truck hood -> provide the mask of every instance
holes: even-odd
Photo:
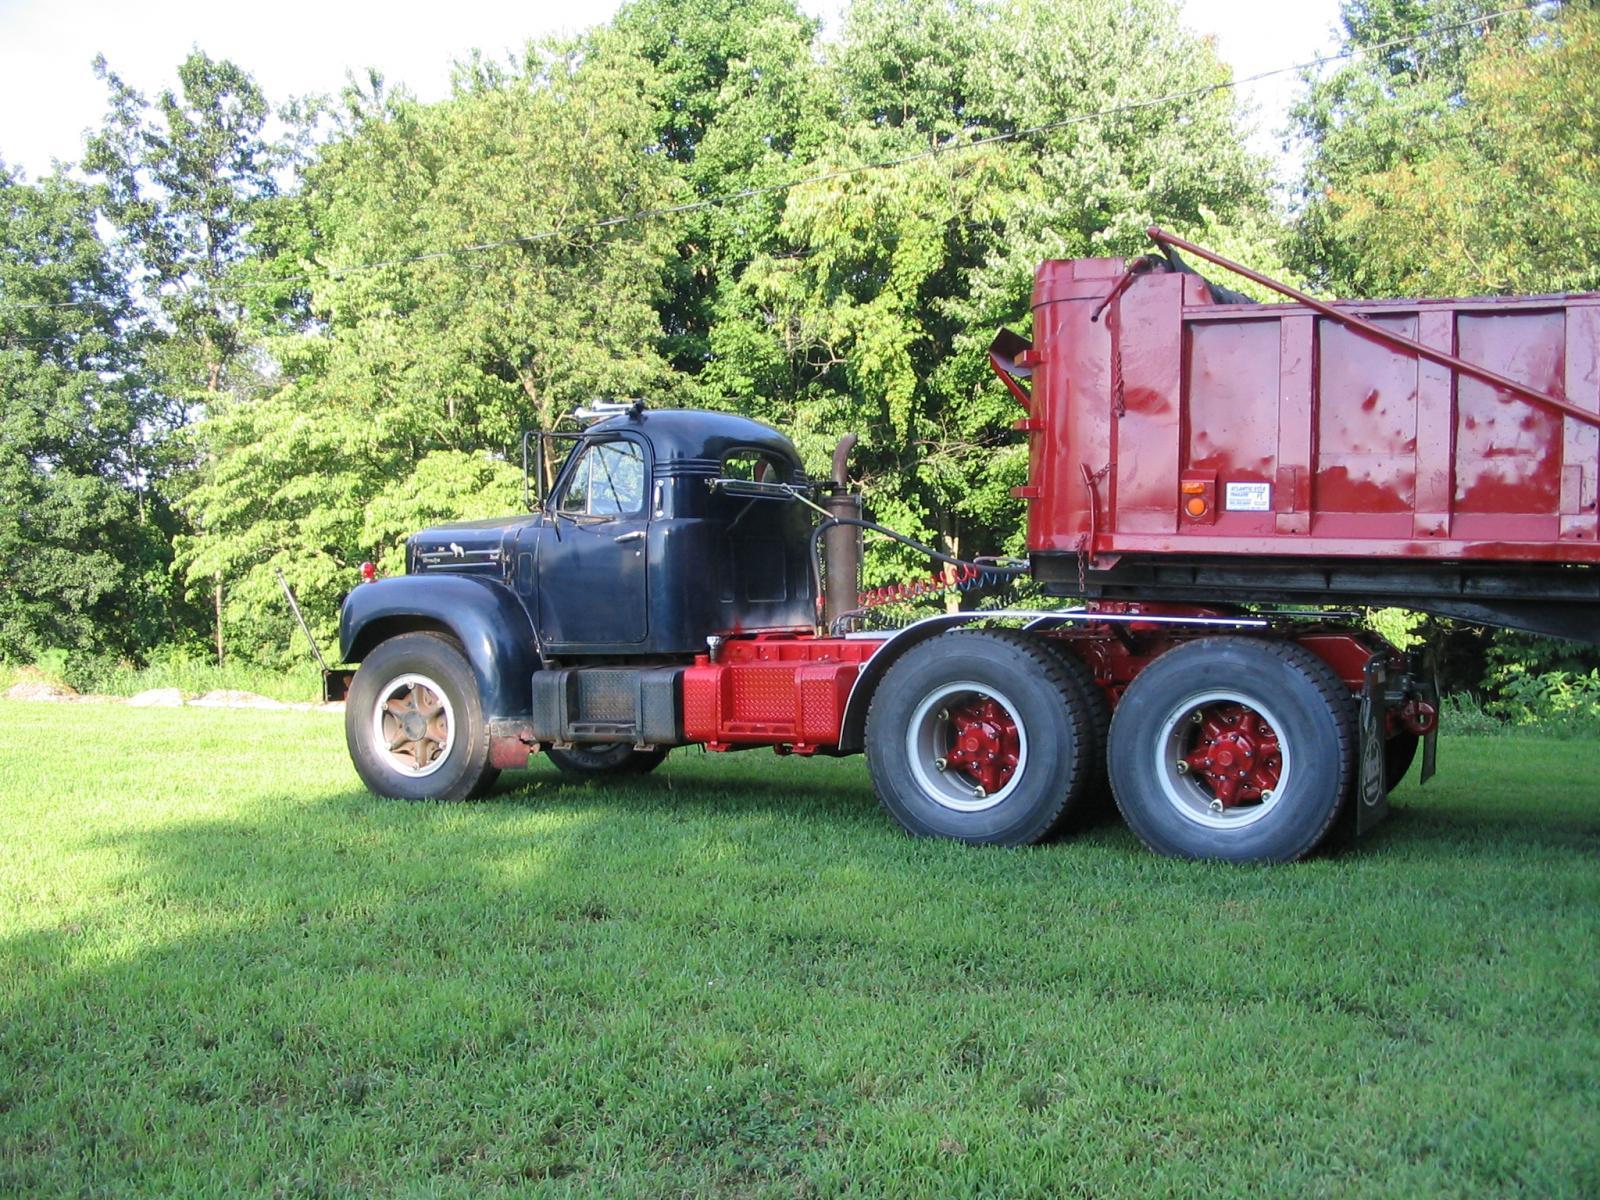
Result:
[[[534,518],[522,515],[441,524],[422,530],[407,540],[407,571],[412,574],[430,571],[448,571],[478,574],[500,574],[504,545],[510,535]]]

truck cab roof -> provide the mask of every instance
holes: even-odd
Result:
[[[657,465],[671,463],[686,467],[703,464],[710,470],[720,464],[730,452],[742,449],[762,451],[782,458],[798,468],[800,459],[790,439],[768,426],[754,420],[733,414],[700,410],[647,410],[635,415],[626,414],[609,418],[590,427],[585,436],[630,432],[641,435],[649,441]]]

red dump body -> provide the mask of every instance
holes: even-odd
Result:
[[[1018,375],[1032,369],[1029,429],[1028,546],[1036,554],[1086,556],[1091,569],[1127,556],[1206,555],[1571,563],[1600,562],[1596,505],[1600,431],[1583,419],[1433,361],[1297,304],[1216,304],[1198,275],[1162,272],[1137,275],[1107,305],[1126,268],[1122,259],[1047,261],[1037,271],[1033,300],[1035,346],[1017,357]],[[1600,295],[1498,299],[1355,302],[1337,306],[1387,330],[1515,381],[1586,413],[1600,414]]]

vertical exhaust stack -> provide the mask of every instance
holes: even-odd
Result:
[[[828,627],[843,614],[857,608],[863,552],[863,532],[858,526],[835,526],[824,533],[824,626]],[[834,451],[832,463],[832,485],[820,504],[833,517],[862,519],[863,501],[860,492],[850,492],[847,477],[848,457],[859,439],[858,435],[848,434],[840,439]]]

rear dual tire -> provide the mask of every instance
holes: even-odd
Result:
[[[1228,637],[1195,640],[1162,654],[1132,681],[1118,705],[1111,724],[1108,764],[1114,796],[1126,822],[1149,848],[1168,856],[1236,861],[1293,861],[1314,850],[1333,826],[1353,785],[1357,723],[1355,703],[1348,689],[1318,656],[1298,644]]]
[[[1292,861],[1314,850],[1333,826],[1353,785],[1357,709],[1348,689],[1321,659],[1300,645],[1236,637],[1199,639],[1164,653],[1128,685],[1107,730],[1104,699],[1092,675],[1069,648],[1017,632],[964,630],[940,635],[913,647],[891,667],[874,694],[866,729],[867,758],[875,789],[887,812],[911,834],[1013,846],[1035,842],[1077,824],[1092,808],[1106,777],[1123,818],[1148,847],[1162,855],[1235,861]]]
[[[887,812],[912,835],[946,837],[977,844],[1022,845],[1046,839],[1074,816],[1092,778],[1096,747],[1095,716],[1078,677],[1039,639],[1012,631],[964,630],[940,634],[910,649],[890,668],[874,694],[866,726],[866,752],[873,785]]]

